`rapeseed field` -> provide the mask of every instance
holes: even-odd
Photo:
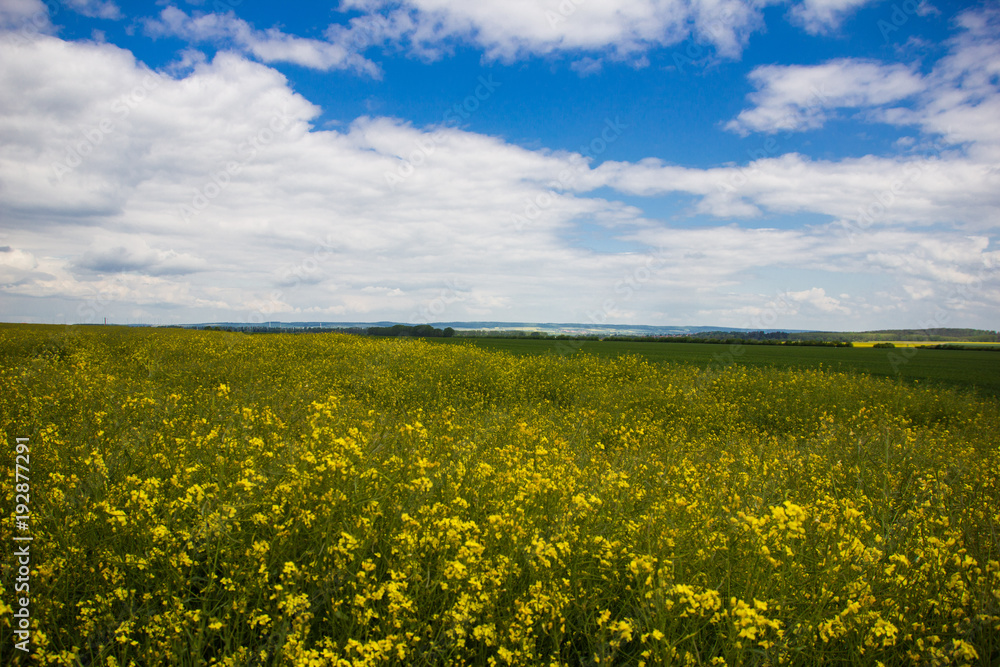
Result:
[[[656,364],[635,357],[517,356],[467,347],[327,334],[275,335],[104,327],[4,326],[0,328],[0,430],[3,434],[3,573],[0,591],[0,656],[5,664],[84,665],[994,665],[1000,658],[1000,403],[968,394],[828,371]],[[31,656],[14,648],[14,442],[28,437],[31,454]]]

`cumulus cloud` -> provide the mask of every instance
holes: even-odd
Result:
[[[793,22],[803,27],[808,33],[816,35],[833,31],[839,28],[847,17],[866,4],[870,4],[874,0],[803,0],[790,8],[789,15]]]
[[[483,0],[476,2],[453,0],[344,0],[340,9],[361,11],[362,15],[351,20],[348,27],[332,26],[327,36],[336,43],[365,46],[383,43],[395,43],[422,57],[436,59],[457,43],[473,44],[484,50],[487,58],[505,61],[560,52],[581,53],[600,51],[621,58],[643,53],[653,48],[675,44],[691,37],[713,46],[722,57],[738,58],[752,33],[764,27],[760,9],[768,3],[739,0],[611,0],[599,3],[580,0]]]
[[[48,8],[41,0],[4,0],[0,5],[0,31],[20,31],[27,34],[40,32],[45,33],[52,29]]]
[[[762,209],[782,213],[819,212],[840,220],[846,228],[862,232],[875,225],[898,224],[934,224],[946,219],[956,219],[973,229],[989,229],[995,227],[995,215],[990,211],[1000,204],[1000,175],[993,166],[962,158],[882,158],[870,156],[832,161],[814,160],[792,152],[779,157],[756,160],[747,165],[704,169],[682,168],[654,160],[631,163],[607,161],[594,170],[593,177],[623,192],[646,196],[679,192],[702,195],[697,211],[719,217],[756,216]]]
[[[604,57],[643,67],[648,50],[673,45],[690,38],[712,46],[720,57],[739,59],[752,33],[763,28],[762,8],[772,0],[614,0],[597,3],[578,0],[482,0],[473,3],[454,0],[344,0],[338,9],[343,12],[361,12],[346,22],[331,24],[325,32],[325,40],[301,38],[274,29],[258,30],[232,12],[188,14],[172,5],[163,10],[158,18],[146,21],[146,32],[153,36],[174,36],[196,43],[212,43],[236,48],[265,62],[289,62],[316,69],[346,69],[376,77],[381,73],[377,65],[361,54],[374,47],[400,49],[420,59],[437,60],[461,44],[483,49],[486,59],[507,62],[530,57],[569,54],[581,75],[597,72]],[[96,0],[75,0],[90,5]]]
[[[153,276],[174,275],[183,275],[205,270],[209,267],[202,258],[186,253],[179,253],[171,248],[166,250],[151,247],[141,238],[133,236],[122,236],[115,239],[105,239],[99,243],[93,243],[74,263],[75,268],[99,274],[130,273],[141,273]]]
[[[751,132],[803,131],[820,128],[841,109],[851,108],[863,111],[867,119],[902,126],[911,125],[951,146],[962,146],[970,156],[990,162],[1000,157],[1000,9],[989,8],[965,11],[954,19],[959,32],[947,42],[949,53],[936,62],[928,75],[901,64],[888,64],[867,60],[841,59],[813,66],[761,66],[752,71],[750,78],[757,90],[748,97],[753,104],[726,125],[727,129],[745,135]]]
[[[890,123],[917,126],[926,133],[940,136],[944,141],[957,145],[964,145],[969,153],[981,159],[995,161],[1000,159],[1000,36],[1000,9],[993,8],[965,11],[954,19],[960,32],[948,41],[949,53],[937,62],[927,78],[927,89],[916,108],[897,107],[885,109],[880,119]]]
[[[787,297],[794,301],[802,303],[806,303],[825,313],[850,314],[850,309],[842,305],[840,300],[826,295],[825,289],[815,287],[808,290],[787,292]]]
[[[754,69],[749,78],[758,90],[748,96],[754,106],[742,112],[725,127],[744,135],[752,131],[767,132],[798,131],[820,128],[839,108],[863,108],[899,102],[924,91],[927,87],[922,77],[906,66],[898,64],[886,65],[871,61],[852,59],[841,59],[814,66],[762,66]]]
[[[650,160],[593,164],[577,153],[525,149],[499,138],[446,126],[422,128],[391,118],[366,117],[329,131],[312,126],[320,110],[292,89],[278,71],[228,51],[175,77],[152,72],[124,50],[105,44],[73,43],[42,36],[29,42],[0,42],[0,90],[16,89],[25,79],[36,82],[20,95],[0,97],[0,211],[7,234],[0,254],[1,292],[8,297],[78,300],[84,320],[119,304],[179,313],[184,321],[286,319],[364,319],[366,313],[404,321],[529,318],[584,321],[627,316],[648,321],[654,316],[679,322],[712,317],[716,323],[741,327],[739,308],[766,308],[773,294],[725,295],[757,274],[789,270],[883,276],[896,290],[927,280],[938,294],[1000,258],[989,242],[1000,186],[994,165],[956,154],[921,161],[872,157],[823,162],[794,154],[762,158],[748,165],[699,169]],[[699,212],[723,218],[720,224],[686,228],[648,219],[637,207],[616,200],[616,194],[644,196],[684,195]],[[734,216],[798,213],[825,214],[831,222],[798,229],[752,229],[731,223]],[[809,289],[799,305],[833,317],[864,317],[871,308]],[[633,249],[627,252],[598,252],[574,240],[584,224]],[[909,256],[932,246],[945,253],[903,268],[885,253]],[[841,227],[875,202],[882,207],[871,223],[857,223],[853,236]],[[986,289],[980,299],[1000,306]]]
[[[986,236],[971,236],[963,239],[958,238],[946,245],[938,245],[926,241],[905,249],[891,250],[885,249],[870,253],[866,258],[870,263],[890,269],[906,275],[935,282],[939,284],[976,285],[981,279],[979,268],[986,267],[989,272],[1000,268],[1000,253],[989,251],[990,241]]]
[[[96,18],[115,20],[121,19],[123,15],[116,3],[111,0],[65,0],[65,4],[71,9],[85,16]]]
[[[585,57],[571,64],[572,69],[582,76],[587,76],[600,73],[603,68],[603,61],[599,58],[595,58]]]
[[[14,248],[10,246],[2,246],[0,250],[0,285],[10,286],[29,278],[39,265],[33,254],[22,249]]]
[[[258,30],[231,12],[224,14],[214,13],[190,15],[175,7],[171,6],[164,9],[158,19],[150,19],[145,22],[147,34],[154,37],[170,36],[177,37],[193,42],[207,42],[238,49],[266,63],[275,62],[285,62],[323,71],[338,69],[351,70],[378,78],[381,74],[377,65],[355,52],[341,45],[319,40],[296,37],[276,29]]]

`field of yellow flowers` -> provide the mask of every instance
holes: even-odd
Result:
[[[407,340],[351,337],[333,334],[261,335],[181,330],[2,325],[0,329],[0,430],[3,434],[3,573],[0,591],[0,657],[5,664],[114,665],[811,665],[998,664],[1000,645],[1000,402],[967,394],[821,370],[727,368],[721,371],[619,358],[523,356]],[[15,648],[15,447],[15,438],[30,438],[31,656]]]

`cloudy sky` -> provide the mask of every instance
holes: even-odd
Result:
[[[6,321],[183,323],[221,321],[511,321],[660,324],[843,330],[935,326],[998,328],[1000,319],[1000,11],[995,4],[931,0],[352,0],[285,4],[246,0],[160,0],[155,2],[0,0],[0,318]]]

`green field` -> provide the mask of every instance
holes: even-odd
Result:
[[[575,354],[581,352],[607,358],[635,354],[654,362],[685,363],[703,367],[735,363],[757,367],[769,366],[807,368],[826,368],[837,371],[869,374],[873,376],[895,378],[908,382],[943,384],[973,389],[984,395],[1000,397],[1000,353],[988,350],[887,349],[754,345],[733,346],[724,344],[627,342],[617,341],[567,341],[522,339],[436,338],[428,341],[441,344],[475,345],[486,349],[506,351],[515,354]]]

